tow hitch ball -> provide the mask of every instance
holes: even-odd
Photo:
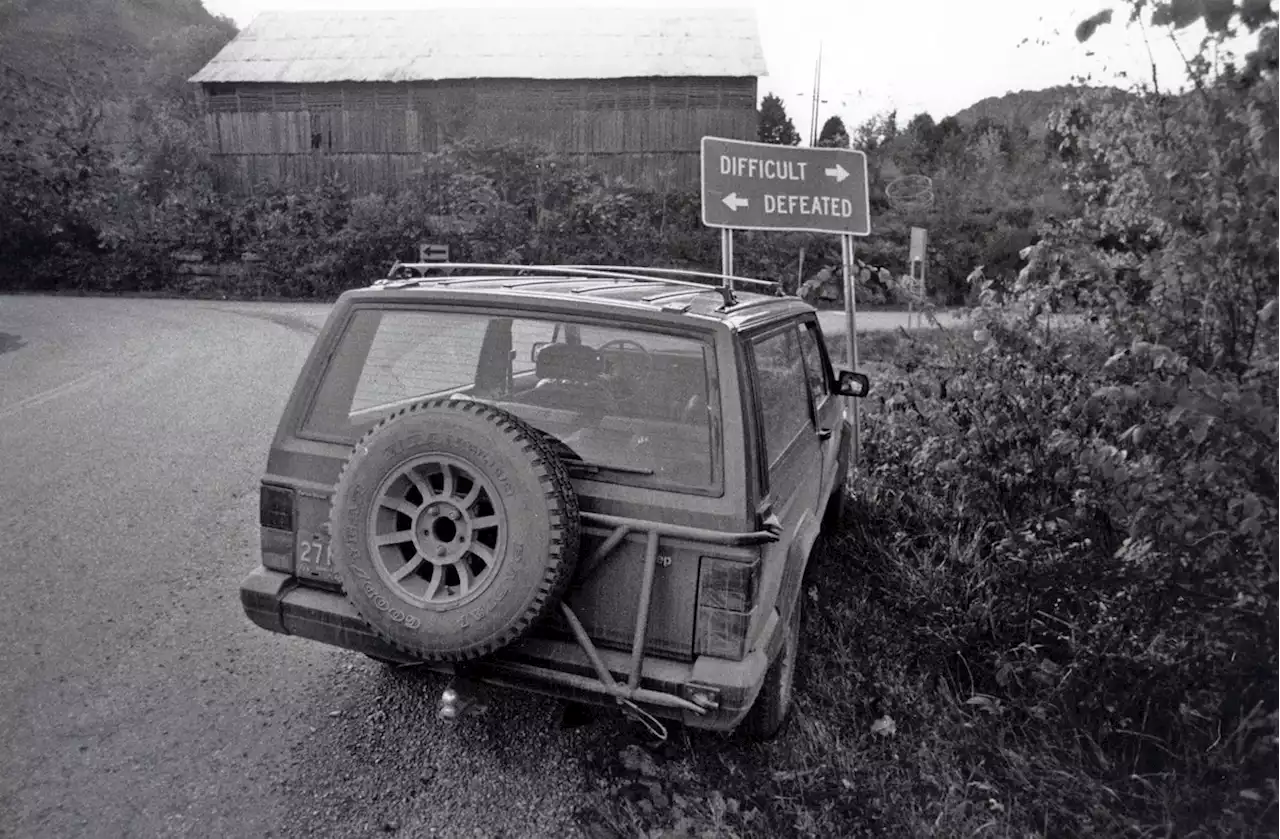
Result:
[[[454,721],[466,714],[477,715],[483,713],[487,706],[481,700],[479,685],[467,679],[456,678],[442,691],[438,704],[437,717],[445,721]]]

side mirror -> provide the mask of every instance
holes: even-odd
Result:
[[[551,342],[540,341],[532,344],[529,361],[536,362],[539,352]]]
[[[864,374],[842,369],[838,371],[838,375],[836,391],[840,396],[859,397],[866,396],[870,389],[870,383],[868,377]]]

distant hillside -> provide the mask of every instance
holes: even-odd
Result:
[[[1047,132],[1046,124],[1051,112],[1086,88],[1101,102],[1122,101],[1132,95],[1126,92],[1112,87],[1095,87],[1057,86],[1041,90],[1012,92],[999,97],[986,98],[958,112],[953,116],[968,129],[985,118],[994,123],[1011,127],[1024,125],[1032,139],[1042,139]]]
[[[56,99],[69,91],[84,99],[112,98],[135,92],[155,55],[175,40],[190,36],[190,32],[222,30],[233,34],[235,26],[210,14],[199,0],[0,0],[0,103],[11,115]]]

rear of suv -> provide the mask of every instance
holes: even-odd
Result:
[[[745,726],[755,737],[772,737],[786,720],[798,655],[803,584],[811,549],[844,485],[852,435],[842,397],[865,394],[866,377],[832,369],[815,310],[797,299],[735,290],[758,281],[655,269],[423,264],[397,267],[395,273],[421,274],[347,292],[337,301],[306,362],[280,420],[261,487],[262,564],[241,583],[245,613],[261,628],[343,647],[389,662],[414,663],[481,682],[593,703],[617,704],[660,729],[659,717],[720,731]]]

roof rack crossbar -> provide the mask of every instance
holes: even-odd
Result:
[[[616,278],[607,282],[595,283],[588,285],[581,286],[572,290],[572,294],[588,294],[597,291],[614,289],[618,288],[619,282]]]
[[[707,286],[700,289],[696,289],[683,288],[677,291],[665,291],[658,294],[648,296],[642,299],[647,303],[656,303],[687,296],[694,294],[700,293],[700,291],[707,290]]]
[[[523,288],[531,286],[554,285],[565,283],[565,278],[538,279],[526,278],[520,278],[503,283],[503,288]],[[615,280],[607,285],[602,284],[591,286],[589,290],[599,290],[614,289],[619,287],[619,281]],[[663,282],[653,278],[645,280],[627,280],[630,282],[658,284]]]

